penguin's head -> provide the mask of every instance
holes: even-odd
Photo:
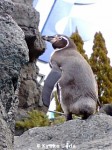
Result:
[[[68,46],[69,44],[69,38],[67,36],[61,35],[57,34],[59,35],[49,36],[42,36],[43,39],[51,43],[54,49],[62,49]]]

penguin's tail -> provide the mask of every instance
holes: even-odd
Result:
[[[96,112],[96,101],[89,97],[85,97],[78,99],[72,106],[72,113],[76,114],[77,115],[82,117],[82,119],[87,119],[88,117]]]

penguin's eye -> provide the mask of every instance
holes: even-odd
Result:
[[[60,40],[62,40],[62,37],[57,38]]]

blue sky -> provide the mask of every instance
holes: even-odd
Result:
[[[69,35],[69,34],[73,32],[73,28],[77,27],[82,38],[85,42],[84,43],[84,48],[89,57],[92,51],[93,41],[93,40],[95,32],[101,31],[106,42],[106,46],[108,51],[108,55],[111,60],[111,65],[112,63],[112,0],[35,0],[35,4],[34,5],[38,12],[39,10],[40,14],[40,22],[39,29],[42,33],[47,35],[49,34],[53,34],[53,32],[61,33],[65,33]],[[45,26],[46,19],[48,19],[49,14],[51,10],[53,3],[57,1],[57,2],[62,4],[60,4],[60,9],[58,10],[55,8],[58,14],[57,15],[55,14],[53,19],[51,20],[48,21],[50,22],[46,25]],[[62,15],[62,11],[63,13],[65,8],[67,8],[67,11],[65,11],[66,14],[63,15],[65,17],[63,17],[56,22],[54,26],[53,21],[54,20],[55,20],[57,16],[62,16]],[[87,2],[91,2],[94,4],[88,5],[79,5],[81,3],[89,3]],[[50,55],[51,51],[48,52],[50,53],[45,55]],[[78,5],[73,5],[75,4],[73,3],[78,3]],[[50,29],[53,25],[54,29]],[[43,29],[44,27],[44,31]],[[55,32],[54,30],[55,28]]]

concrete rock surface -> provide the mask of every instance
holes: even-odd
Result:
[[[44,43],[38,30],[39,18],[39,14],[32,6],[32,0],[0,0],[0,150],[13,150],[13,140],[15,129],[15,118],[18,107],[19,102],[18,99],[18,92],[23,78],[21,77],[20,79],[20,73],[23,66],[24,69],[26,64],[26,68],[31,65],[28,65],[29,61],[31,61],[32,66],[35,66],[35,62],[38,57],[45,51],[45,43]],[[35,74],[35,80],[33,75],[33,77],[32,77],[28,89],[30,90],[34,89],[35,94],[34,94],[37,99],[37,101],[33,100],[34,104],[39,102],[39,100],[40,90],[37,83],[36,82],[36,77],[38,69],[36,66],[32,73],[30,69],[30,74]],[[32,101],[27,101],[28,105],[32,105]],[[26,81],[25,82],[27,87],[30,80]],[[30,98],[33,99],[32,97],[31,92],[30,94]],[[30,89],[30,85],[32,85],[32,89]],[[31,68],[30,66],[29,69]]]
[[[17,110],[18,104],[18,95],[17,97],[18,81],[19,75],[22,65],[26,63],[28,60],[28,50],[27,45],[24,39],[25,38],[24,33],[14,20],[13,21],[12,17],[6,14],[2,15],[0,15],[0,113],[1,113],[0,117],[1,121],[0,128],[0,137],[0,150],[4,149],[8,150],[12,150],[9,148],[12,147],[13,138],[14,130],[15,114]],[[7,138],[10,137],[9,139]]]
[[[78,119],[69,121],[62,124],[57,125],[50,127],[36,127],[29,130],[19,137],[15,137],[15,150],[44,150],[48,149],[55,150],[81,150],[112,150],[112,117],[105,114],[97,114],[92,116],[86,120],[82,120]]]
[[[0,120],[0,150],[13,150],[13,146],[12,142],[13,136],[10,129],[7,124],[5,120],[1,118],[3,117],[1,115]]]
[[[32,0],[11,0],[1,0],[0,3],[0,14],[7,14],[11,15],[13,19],[14,19],[24,32],[25,35],[25,39],[29,50],[29,60],[33,62],[34,61],[41,55],[44,53],[45,49],[45,42],[42,40],[41,35],[38,30],[39,21],[40,17],[38,12],[32,7]]]

